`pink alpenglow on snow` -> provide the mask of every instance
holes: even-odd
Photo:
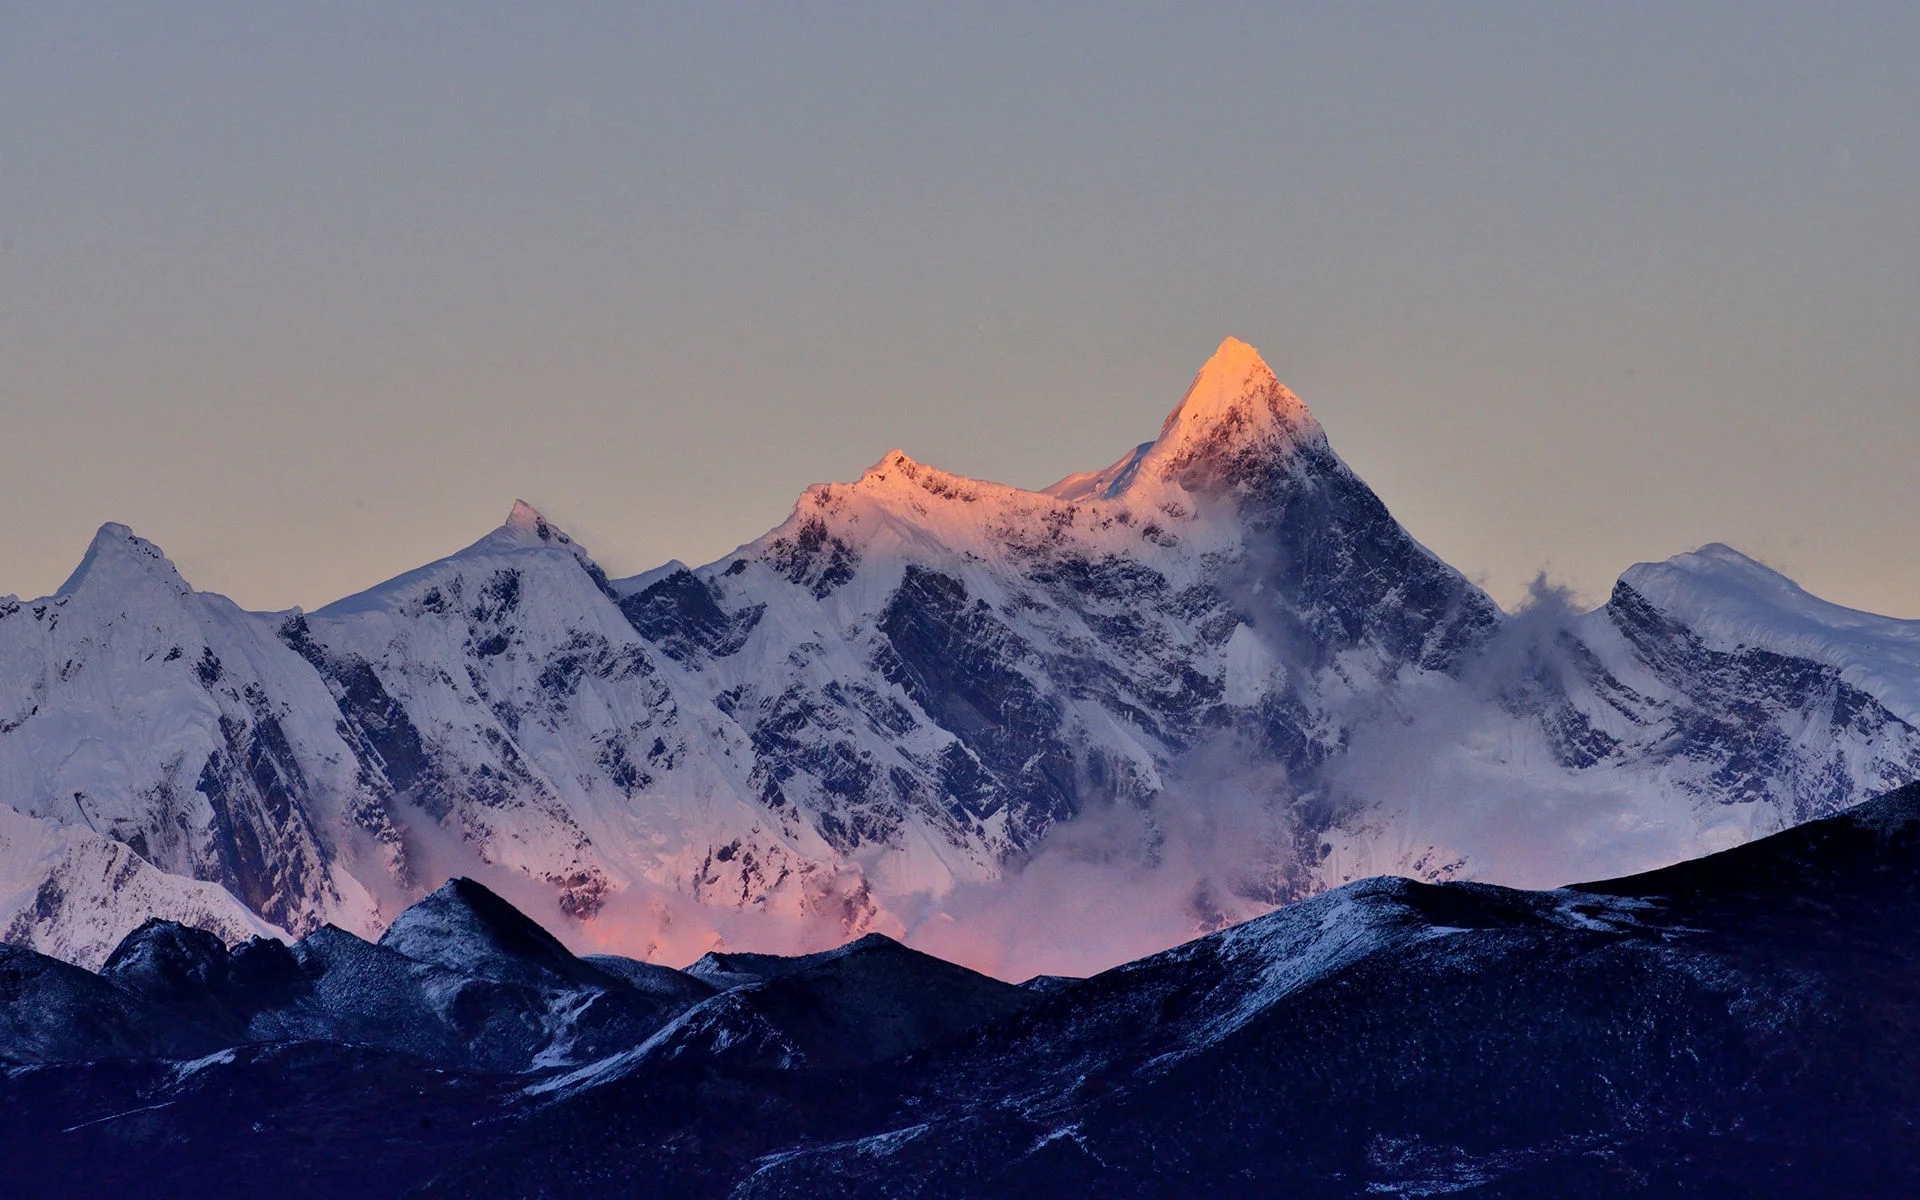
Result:
[[[853,483],[810,486],[782,525],[715,562],[610,580],[585,548],[525,502],[471,546],[315,611],[252,613],[189,585],[155,546],[108,525],[58,596],[0,603],[0,780],[19,827],[0,834],[0,925],[9,937],[90,962],[148,914],[299,935],[327,921],[369,935],[452,874],[477,878],[578,946],[679,963],[714,948],[809,952],[877,931],[1005,977],[1093,971],[1347,881],[1381,873],[1538,886],[1623,874],[1747,840],[1920,776],[1920,644],[1911,625],[1829,606],[1724,546],[1629,570],[1604,608],[1579,613],[1549,588],[1511,614],[1415,540],[1339,457],[1317,420],[1246,343],[1226,339],[1149,443],[1040,492],[964,478],[891,451]]]

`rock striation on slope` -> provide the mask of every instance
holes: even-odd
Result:
[[[1595,613],[1506,613],[1413,539],[1333,450],[1320,424],[1247,344],[1227,339],[1152,440],[1101,470],[1035,492],[957,477],[892,451],[854,483],[810,487],[785,523],[716,563],[611,581],[579,544],[526,504],[472,547],[311,613],[252,614],[188,586],[159,551],[121,526],[104,526],[74,577],[53,598],[0,602],[0,813],[0,936],[92,965],[148,915],[215,925],[226,939],[335,926],[368,937],[442,879],[464,873],[536,887],[566,940],[683,962],[716,945],[815,949],[870,930],[937,940],[956,895],[978,898],[1067,864],[1051,888],[1099,898],[1131,878],[1042,851],[1063,826],[1120,829],[1112,858],[1181,878],[1155,891],[1157,945],[1379,871],[1535,885],[1671,862],[1825,814],[1920,773],[1920,626],[1827,606],[1724,546],[1631,570]],[[1007,971],[1083,967],[1041,959]]]

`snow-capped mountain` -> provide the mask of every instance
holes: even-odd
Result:
[[[16,880],[6,936],[92,960],[151,911],[181,918],[210,917],[223,931],[306,930],[328,920],[364,926],[379,908],[359,879],[398,868],[399,837],[386,813],[389,783],[342,739],[347,730],[321,678],[261,619],[217,595],[192,591],[160,550],[119,524],[101,528],[78,568],[55,596],[25,604],[0,600],[0,790],[9,805],[5,878]],[[23,865],[44,860],[38,878],[16,878]],[[218,888],[182,886],[194,879]]]
[[[528,906],[552,905],[573,943],[686,962],[716,944],[799,951],[880,929],[968,958],[965,929],[1004,894],[1014,906],[1068,893],[1160,943],[1334,884],[1380,871],[1536,885],[1644,868],[1768,833],[1920,776],[1920,625],[1837,609],[1723,546],[1628,571],[1603,609],[1576,615],[1545,604],[1511,616],[1414,540],[1334,452],[1316,419],[1245,343],[1226,341],[1150,443],[1040,492],[959,478],[892,451],[854,483],[811,487],[784,524],[714,564],[609,580],[583,548],[525,504],[474,546],[312,613],[252,614],[188,587],[153,546],[111,525],[54,598],[0,604],[0,797],[28,819],[130,849],[141,873],[226,889],[235,936],[262,920],[298,936],[328,920],[365,935],[450,874],[481,874]],[[35,851],[6,853],[7,936],[90,964],[146,916],[180,917],[205,894],[40,884]],[[1117,945],[1108,962],[1157,947]]]

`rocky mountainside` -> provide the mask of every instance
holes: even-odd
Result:
[[[682,1012],[717,992],[715,985],[669,968],[616,958],[578,959],[535,923],[479,884],[457,878],[402,913],[377,944],[327,925],[289,945],[276,938],[255,938],[230,948],[215,933],[155,918],[126,936],[97,975],[19,947],[1,947],[7,1023],[0,1041],[0,1062],[18,1065],[134,1056],[185,1059],[266,1043],[314,1042],[384,1049],[444,1068],[491,1072],[567,1067],[593,1062],[640,1043]]]
[[[1910,966],[1920,905],[1920,788],[1911,787],[1850,811],[1722,854],[1633,877],[1542,893],[1385,879],[1355,884],[1059,991],[919,1062],[894,1109],[862,1134],[742,1162],[732,1196],[1159,1195],[1432,1195],[1517,1196],[1906,1194],[1918,1183],[1914,1024],[1920,1001]],[[614,1161],[659,1162],[659,1151],[580,1150],[521,1171],[581,1184]],[[498,1153],[502,1160],[535,1144],[564,1117],[555,1110]]]
[[[298,1180],[299,1195],[600,1197],[1365,1195],[1518,1197],[1902,1195],[1919,1186],[1920,993],[1911,966],[1920,947],[1920,785],[1717,855],[1635,876],[1543,892],[1384,878],[1353,883],[1094,977],[1004,984],[873,935],[813,956],[718,954],[688,973],[615,958],[579,959],[485,888],[459,879],[403,915],[377,946],[327,928],[290,947],[264,938],[230,951],[204,932],[156,922],[131,934],[98,975],[18,947],[0,951],[0,1133],[11,1195],[248,1196],[267,1178]]]
[[[570,945],[683,963],[714,947],[807,951],[876,930],[1007,975],[1098,966],[1380,871],[1540,886],[1671,862],[1814,818],[1920,775],[1920,626],[1828,606],[1723,546],[1629,571],[1601,610],[1504,612],[1404,531],[1250,346],[1227,340],[1158,433],[1111,466],[1036,492],[960,478],[891,452],[857,481],[809,488],[786,523],[716,563],[611,581],[579,544],[525,504],[474,546],[311,613],[254,614],[188,586],[159,551],[121,526],[104,526],[74,577],[51,598],[0,602],[0,832],[0,935],[96,967],[122,935],[153,915],[215,928],[227,940],[335,926],[366,937],[451,875],[480,877],[552,923]],[[1093,945],[1072,924],[1124,892],[1128,911]],[[1043,928],[1011,955],[1007,926]]]

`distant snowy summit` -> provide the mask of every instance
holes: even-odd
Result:
[[[1630,569],[1594,613],[1506,612],[1412,538],[1337,455],[1309,410],[1244,342],[1226,340],[1150,443],[1039,492],[957,477],[892,451],[854,483],[810,487],[784,524],[715,563],[610,581],[583,547],[526,504],[473,546],[312,613],[255,614],[189,586],[160,551],[122,526],[106,525],[56,596],[0,606],[0,936],[90,966],[151,915],[208,927],[230,940],[335,925],[368,935],[452,875],[482,876],[579,945],[683,963],[714,947],[806,951],[879,930],[1005,972],[1115,961],[1329,886],[1379,872],[1538,886],[1652,867],[1818,817],[1920,776],[1920,625],[1838,609],[1724,546]],[[1048,942],[1050,913],[1105,913],[1115,940],[1093,950]],[[1006,958],[1009,915],[1037,932]]]

